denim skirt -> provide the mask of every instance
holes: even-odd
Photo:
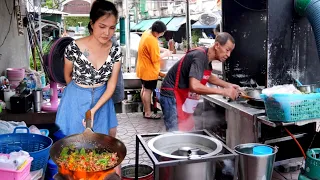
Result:
[[[70,135],[82,133],[85,129],[82,122],[85,118],[85,113],[89,110],[95,105],[107,88],[107,84],[96,88],[85,88],[78,86],[75,82],[71,81],[64,90],[59,106],[56,116],[56,123],[60,128],[63,134],[68,136]],[[114,105],[112,98],[110,98],[103,106],[98,109],[94,116],[93,131],[97,133],[107,134],[111,128],[117,127],[118,123],[115,110]]]

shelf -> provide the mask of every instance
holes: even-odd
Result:
[[[317,123],[317,128],[320,124],[320,119],[315,119],[305,120],[293,122],[280,122],[270,121],[267,116],[258,116],[257,119],[259,121],[262,123],[272,127],[285,126],[293,126],[291,125],[301,126],[311,123]],[[318,127],[317,129],[319,129]]]

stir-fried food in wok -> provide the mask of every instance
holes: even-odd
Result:
[[[68,146],[70,147],[64,147],[61,152],[57,162],[60,167],[65,168],[72,171],[82,171],[89,172],[102,171],[115,166],[118,160],[118,158],[117,153],[111,153],[107,151],[100,152],[96,152],[96,150],[88,149],[86,150],[83,148],[79,150],[72,146]]]

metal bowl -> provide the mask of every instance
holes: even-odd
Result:
[[[303,86],[299,86],[297,87],[299,91],[303,92],[304,93],[315,93],[316,91],[316,85],[301,85]]]
[[[155,153],[163,157],[174,159],[187,159],[191,157],[181,154],[175,154],[175,152],[180,151],[191,151],[190,155],[194,155],[192,150],[197,149],[206,153],[197,154],[198,157],[208,157],[213,156],[219,153],[222,149],[222,143],[218,140],[212,137],[197,134],[187,133],[169,133],[160,135],[150,140],[148,143],[149,148]]]

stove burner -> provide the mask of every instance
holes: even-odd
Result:
[[[253,108],[260,109],[265,109],[264,101],[260,100],[262,101],[258,100],[248,100],[247,103],[248,104],[252,106]]]

